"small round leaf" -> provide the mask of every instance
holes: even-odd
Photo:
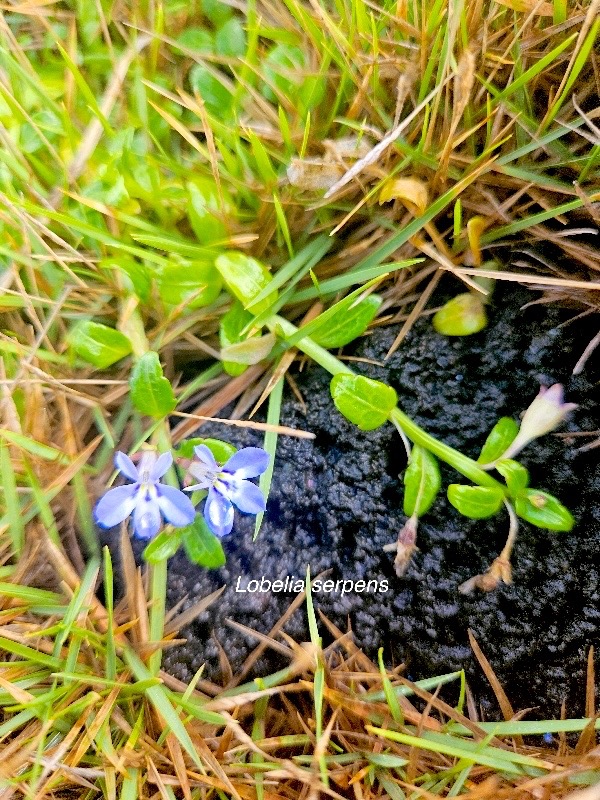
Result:
[[[176,529],[172,531],[163,531],[153,538],[143,551],[143,559],[148,563],[156,564],[175,555],[182,543],[181,536],[181,529]]]
[[[181,444],[175,451],[177,456],[181,458],[194,458],[194,448],[199,445],[203,445],[208,446],[218,464],[223,464],[232,456],[237,452],[237,448],[227,442],[221,440],[209,438],[194,437],[184,440]]]
[[[469,518],[480,519],[491,517],[499,511],[502,506],[504,497],[503,491],[499,488],[451,484],[448,488],[448,498],[450,502],[460,513]]]
[[[394,389],[378,381],[359,375],[343,373],[334,376],[330,385],[331,395],[338,410],[351,422],[355,424],[362,430],[372,430],[384,424],[397,401],[397,395]]]
[[[512,417],[502,417],[494,426],[488,436],[477,461],[481,464],[489,464],[495,461],[503,455],[516,437],[520,427]]]
[[[505,478],[508,489],[511,496],[515,496],[527,488],[529,481],[529,474],[527,469],[519,463],[511,459],[505,459],[497,462],[495,469]]]
[[[129,382],[131,399],[134,406],[140,413],[156,418],[161,418],[173,411],[177,403],[172,387],[168,380],[164,377],[158,354],[152,350],[142,356],[136,363],[132,371]]]
[[[212,533],[202,515],[198,515],[191,525],[181,529],[183,544],[188,558],[191,562],[209,569],[216,569],[226,564],[226,560],[221,541]]]
[[[569,510],[550,494],[536,489],[527,489],[515,498],[515,508],[517,515],[539,528],[557,531],[569,531],[573,528],[575,521]]]
[[[433,503],[441,487],[441,476],[437,459],[428,451],[418,445],[412,447],[410,462],[404,474],[404,482],[405,488],[403,508],[405,514],[410,517],[414,514],[420,517],[427,512]]]
[[[131,353],[132,345],[128,338],[122,333],[108,326],[88,320],[80,322],[74,327],[69,336],[69,342],[77,354],[81,358],[99,369],[105,369]]]
[[[471,293],[465,293],[457,296],[445,304],[433,317],[433,326],[436,331],[447,336],[467,336],[478,332],[487,326],[487,318],[484,304],[479,297]]]

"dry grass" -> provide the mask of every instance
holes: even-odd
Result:
[[[112,610],[109,561],[104,562],[109,602],[105,608],[94,595],[99,563],[91,563],[81,580],[61,551],[40,531],[18,568],[18,583],[3,583],[0,616],[0,700],[1,798],[54,798],[65,797],[206,798],[216,793],[244,800],[291,800],[297,798],[423,798],[434,797],[559,799],[573,796],[574,784],[595,783],[600,767],[600,754],[595,742],[593,654],[589,661],[587,720],[526,723],[515,713],[474,641],[476,653],[496,692],[506,723],[481,722],[472,698],[459,673],[415,684],[403,677],[403,667],[390,671],[373,663],[355,646],[350,632],[344,634],[323,617],[320,622],[333,643],[323,648],[318,637],[307,643],[292,642],[282,629],[285,619],[260,643],[289,657],[289,666],[276,674],[241,685],[244,671],[225,690],[199,676],[188,687],[163,672],[153,679],[141,662],[157,644],[148,641],[148,617],[142,575],[133,562],[126,535],[123,540],[126,597]],[[181,617],[172,612],[162,647],[175,647],[178,628],[217,599],[212,596]],[[459,686],[459,704],[451,706],[439,696],[448,683]],[[557,732],[551,745],[541,743],[544,728]],[[309,601],[309,621],[314,635],[317,624]],[[579,731],[578,738],[567,737],[567,731]],[[248,669],[259,653],[249,656]]]

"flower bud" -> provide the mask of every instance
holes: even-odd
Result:
[[[563,422],[569,412],[578,407],[575,403],[563,403],[563,385],[555,384],[548,388],[542,386],[538,395],[525,412],[516,438],[506,451],[500,458],[504,459],[512,458],[533,440],[551,432]]]
[[[399,533],[396,549],[396,557],[394,563],[395,572],[398,577],[402,577],[405,573],[412,559],[414,552],[418,549],[416,546],[416,538],[418,523],[417,517],[413,515],[407,521]]]

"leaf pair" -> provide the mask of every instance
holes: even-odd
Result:
[[[511,417],[502,417],[493,428],[486,440],[478,459],[479,464],[494,464],[496,470],[504,477],[507,487],[507,493],[513,502],[518,516],[537,527],[557,531],[570,531],[574,524],[574,520],[570,512],[553,496],[540,490],[528,488],[529,476],[526,467],[511,459],[502,459],[502,455],[506,452],[515,439],[519,431],[519,426]],[[464,515],[473,518],[485,518],[497,513],[503,503],[503,496],[499,496],[500,490],[477,487],[459,486],[455,484],[449,487],[448,494],[451,503]]]
[[[514,499],[515,510],[518,516],[537,527],[544,529],[556,531],[570,531],[574,524],[574,520],[568,509],[564,506],[552,495],[537,489],[523,489]],[[504,496],[502,490],[486,487],[451,484],[448,488],[448,498],[453,506],[464,516],[474,519],[481,519],[490,517],[497,513],[503,504]]]
[[[397,395],[394,389],[380,382],[363,376],[342,373],[335,376],[331,382],[331,392],[335,405],[342,414],[362,430],[373,430],[386,422],[397,401]],[[405,491],[404,500],[404,511],[406,515],[420,517],[428,511],[435,499],[441,487],[441,477],[437,459],[429,451],[418,445],[414,445],[411,452],[411,457],[404,476]]]
[[[528,488],[529,475],[525,467],[513,460],[504,460],[496,463],[496,470],[506,479],[507,493],[499,488],[451,484],[448,488],[448,498],[452,505],[463,515],[473,519],[481,519],[491,517],[501,509],[507,494],[512,501],[518,516],[539,528],[556,531],[570,531],[574,524],[574,520],[567,508],[551,495],[538,489]]]
[[[146,562],[155,564],[172,557],[183,544],[188,559],[195,564],[210,569],[215,569],[224,565],[226,560],[221,541],[212,533],[203,517],[198,515],[192,524],[186,527],[163,531],[153,538],[144,551],[143,557]]]

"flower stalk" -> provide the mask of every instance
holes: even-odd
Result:
[[[150,587],[149,638],[152,643],[160,643],[163,637],[166,606],[167,572],[167,560],[163,559],[150,565]],[[118,327],[131,341],[135,358],[140,358],[151,349],[146,334],[138,299],[131,295],[122,300]],[[170,452],[172,448],[170,429],[167,420],[161,420],[152,435],[152,444],[156,446],[159,452]],[[148,668],[155,677],[160,672],[162,657],[162,650],[158,645],[148,658]],[[175,487],[179,485],[172,467],[165,476],[165,482]]]
[[[509,532],[504,546],[502,550],[485,573],[474,576],[463,583],[458,587],[458,591],[465,595],[470,594],[476,589],[488,592],[494,590],[502,582],[506,584],[512,584],[512,575],[511,556],[518,532],[519,524],[517,516],[511,503],[505,500],[505,506],[509,515]]]

